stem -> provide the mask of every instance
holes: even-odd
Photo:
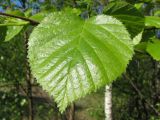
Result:
[[[9,17],[16,18],[26,21],[30,22],[31,25],[38,25],[39,23],[39,22],[31,19],[19,16],[13,15],[6,13],[4,13],[0,12],[0,15]]]
[[[26,59],[25,64],[26,62],[25,68],[26,66],[26,76],[27,90],[28,104],[28,111],[29,115],[28,120],[34,120],[34,117],[33,104],[32,90],[31,77],[31,73],[28,61],[27,57],[28,55],[28,35],[26,31],[24,34],[25,43],[25,47]]]

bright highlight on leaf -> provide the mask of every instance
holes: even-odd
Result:
[[[97,89],[110,83],[114,80],[124,72],[128,63],[131,58],[133,54],[133,47],[131,39],[127,31],[122,23],[116,19],[110,16],[102,15],[96,16],[84,21],[78,16],[74,14],[61,12],[57,12],[52,14],[51,14],[43,20],[41,24],[36,27],[32,33],[29,40],[29,60],[32,72],[42,86],[56,101],[61,112],[63,112],[68,105],[75,100],[84,96],[89,93],[97,90]]]

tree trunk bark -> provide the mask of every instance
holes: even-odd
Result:
[[[105,120],[112,120],[112,85],[107,85],[105,89]]]

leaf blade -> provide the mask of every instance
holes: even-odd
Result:
[[[128,63],[132,56],[133,52],[133,47],[132,42],[128,33],[123,24],[114,18],[110,16],[102,15],[97,16],[85,21],[81,19],[77,16],[73,14],[69,13],[57,12],[59,13],[54,13],[45,18],[40,25],[36,28],[31,35],[29,42],[29,60],[33,74],[36,77],[38,81],[47,92],[54,97],[56,102],[57,102],[61,112],[72,102],[92,92],[105,85],[110,83],[120,75],[125,69]]]

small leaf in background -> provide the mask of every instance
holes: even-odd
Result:
[[[133,44],[135,45],[139,44],[142,38],[143,31],[141,32],[136,36],[133,38]]]
[[[81,19],[77,14],[61,12],[57,12],[47,16],[34,30],[31,35],[29,41],[29,56],[28,56],[32,72],[35,77],[40,84],[54,99],[56,101],[61,112],[63,112],[68,105],[74,101],[90,93],[95,91],[99,88],[108,84],[109,84],[124,72],[128,64],[132,57],[133,53],[133,45],[132,41],[128,32],[122,23],[118,20],[110,16],[103,15],[99,15],[86,20]]]
[[[8,14],[19,16],[24,17],[25,16],[23,12],[19,10],[13,10],[7,9],[9,10],[4,11]]]
[[[156,16],[160,17],[160,10],[156,10],[155,12],[154,10],[154,16]]]
[[[153,40],[152,41],[148,43],[147,47],[147,51],[155,60],[159,61],[160,59],[160,40],[155,39]]]
[[[160,17],[152,16],[146,16],[145,19],[145,26],[149,27],[153,27],[160,28]]]
[[[7,26],[7,32],[5,37],[5,41],[9,41],[21,32],[23,28],[23,26]]]
[[[23,30],[24,26],[28,24],[28,22],[24,22],[23,20],[17,19],[7,18],[9,19],[6,19],[2,25],[6,25],[7,31],[6,30],[6,35],[4,39],[4,41],[9,41],[17,35]]]
[[[137,3],[133,5],[135,6],[135,8],[139,10],[141,10],[144,4],[145,3]]]
[[[29,18],[40,22],[49,14],[49,13],[50,12],[42,12],[35,14]]]
[[[32,9],[30,8],[31,9],[27,9],[24,13],[26,17],[31,17],[32,15]]]
[[[131,35],[132,39],[133,38],[139,34],[144,28],[144,16],[132,5],[128,3],[124,2],[113,2],[109,3],[104,9],[104,13],[107,15],[109,15],[113,16],[119,20],[124,24]]]
[[[3,32],[1,34],[1,36],[5,35],[3,36],[5,37],[1,38],[3,41],[9,41],[21,32],[25,24],[27,24],[27,22],[23,22],[25,21],[18,19],[10,18],[4,17],[6,18],[2,18],[4,19],[2,23],[1,21],[0,23],[2,26],[1,25],[0,30],[1,28]],[[14,11],[9,9],[5,12],[8,14],[19,16],[23,17],[25,16],[23,12],[19,10],[14,10]],[[20,25],[21,24],[23,25]]]

